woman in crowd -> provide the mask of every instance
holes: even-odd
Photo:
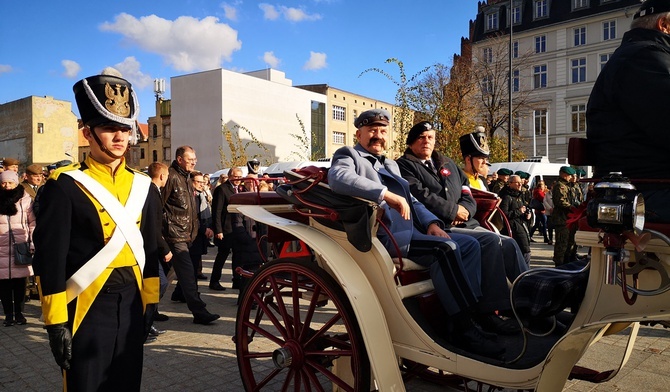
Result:
[[[19,184],[19,179],[17,173],[13,171],[5,171],[0,174],[0,297],[5,315],[4,326],[8,327],[15,324],[23,325],[27,322],[23,312],[26,290],[26,281],[28,277],[33,275],[32,267],[28,265],[16,265],[15,260],[16,256],[12,244],[30,241],[35,224],[35,219],[32,208],[32,199]]]
[[[545,213],[544,201],[546,194],[547,188],[543,180],[538,182],[532,193],[532,199],[529,206],[534,209],[535,215],[535,223],[530,232],[531,241],[535,231],[539,230],[543,237],[546,244],[553,244],[547,234],[547,216]]]

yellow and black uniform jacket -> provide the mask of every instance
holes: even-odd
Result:
[[[143,245],[146,256],[144,270],[141,270],[131,249],[127,243],[119,253],[93,283],[68,304],[66,294],[66,281],[104,247],[114,232],[116,224],[97,200],[71,177],[62,173],[71,170],[81,170],[105,187],[122,205],[126,205],[135,175],[144,175],[125,166],[125,161],[112,173],[109,167],[99,163],[89,157],[81,164],[75,164],[56,170],[45,184],[40,200],[41,205],[33,238],[36,251],[33,264],[39,286],[45,325],[69,322],[74,334],[96,297],[115,268],[130,267],[140,290],[144,305],[159,302],[158,262],[156,237],[155,216],[161,208],[145,195],[141,216],[137,220],[143,239]]]

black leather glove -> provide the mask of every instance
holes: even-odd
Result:
[[[48,333],[50,347],[57,364],[63,369],[68,370],[70,369],[70,361],[72,357],[72,335],[65,322],[61,324],[48,325],[44,327]]]
[[[155,304],[147,304],[144,316],[144,335],[145,341],[148,336],[153,323],[157,305]]]

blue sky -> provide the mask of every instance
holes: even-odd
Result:
[[[340,89],[393,103],[396,86],[380,74],[368,73],[359,77],[363,70],[374,67],[381,68],[398,78],[398,66],[383,63],[391,56],[403,61],[408,77],[435,63],[451,65],[453,54],[460,52],[461,37],[467,37],[469,20],[476,18],[477,0],[280,0],[276,2],[230,0],[226,1],[198,0],[119,0],[103,2],[88,0],[48,1],[22,0],[0,0],[0,104],[31,96],[48,96],[73,102],[72,85],[79,79],[99,73],[105,66],[114,66],[133,84],[139,96],[141,123],[154,114],[153,78],[165,78],[169,87],[164,97],[170,98],[169,77],[218,68],[246,72],[270,67],[283,71],[294,85],[324,83]]]

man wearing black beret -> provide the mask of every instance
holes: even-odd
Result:
[[[670,144],[670,131],[668,127],[670,120],[670,53],[670,0],[646,0],[634,15],[630,30],[624,34],[621,45],[614,53],[600,73],[591,93],[587,107],[587,137],[595,171],[594,176],[598,178],[613,172],[619,172],[631,179],[659,179],[656,183],[634,183],[645,199],[646,219],[650,222],[670,222],[670,183],[668,179],[667,149]]]
[[[495,181],[491,183],[490,187],[490,191],[498,194],[504,189],[507,184],[510,175],[514,174],[512,170],[505,168],[500,168],[497,172],[498,177]]]
[[[411,194],[430,211],[443,221],[450,235],[460,234],[475,238],[481,246],[482,257],[482,289],[486,292],[490,290],[504,296],[505,288],[500,287],[501,282],[505,282],[505,276],[511,282],[522,272],[529,269],[519,249],[511,238],[500,236],[481,227],[474,217],[477,206],[470,190],[469,182],[464,172],[449,158],[434,149],[436,132],[428,121],[417,123],[409,132],[407,138],[407,149],[397,161],[401,174],[408,181]],[[515,333],[514,323],[505,323],[497,316],[479,317],[480,324],[491,332],[504,333]],[[509,304],[505,304],[499,311],[509,311]]]

